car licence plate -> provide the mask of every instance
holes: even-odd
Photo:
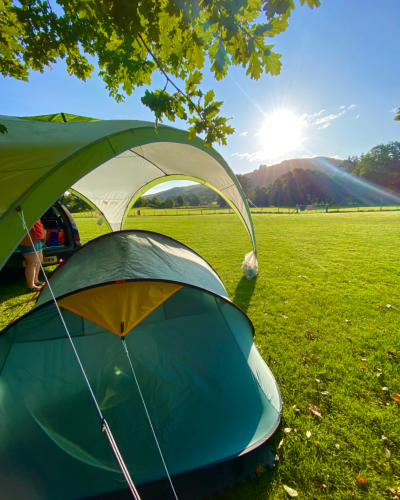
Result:
[[[56,264],[58,261],[56,256],[50,256],[48,257],[44,257],[43,260],[43,264],[48,264],[52,263]],[[23,262],[23,267],[26,267],[27,265],[27,263],[25,259]]]

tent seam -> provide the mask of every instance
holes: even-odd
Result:
[[[185,287],[182,285],[180,286],[179,286],[169,294],[165,297],[138,320],[131,326],[122,334],[118,334],[119,336],[123,337],[148,316],[156,309],[161,305],[165,303],[169,298],[180,290]]]
[[[117,156],[117,154],[112,145],[108,137],[107,136],[107,141],[109,144],[112,151],[114,152],[115,156]]]
[[[160,167],[150,160],[145,157],[144,155],[140,155],[140,154],[134,151],[133,152],[131,148],[128,150],[130,151],[134,154],[135,154],[143,159],[154,166],[159,170],[166,176],[168,176],[169,175],[160,168]]]

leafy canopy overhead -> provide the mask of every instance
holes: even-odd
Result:
[[[0,0],[0,70],[2,75],[27,81],[31,70],[43,72],[46,67],[51,67],[60,58],[65,59],[69,73],[85,81],[95,69],[88,60],[87,55],[95,57],[102,77],[111,96],[120,102],[138,87],[150,85],[154,72],[161,72],[165,78],[165,88],[145,91],[141,101],[155,113],[156,125],[165,117],[173,122],[177,116],[189,123],[189,137],[193,138],[198,134],[205,134],[205,143],[210,146],[215,142],[226,144],[226,136],[234,132],[227,119],[220,115],[221,101],[216,101],[214,90],[204,92],[200,89],[206,58],[216,79],[220,80],[226,76],[229,66],[242,66],[252,79],[259,79],[262,73],[280,74],[281,55],[273,51],[271,39],[288,28],[288,20],[295,5],[293,0],[56,0],[57,8],[53,10],[50,2],[39,0]],[[311,8],[320,6],[320,0],[300,0],[301,5],[307,4]]]

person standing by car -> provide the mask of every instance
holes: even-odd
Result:
[[[37,258],[35,253],[34,246],[36,242],[36,233],[33,227],[32,227],[27,235],[23,238],[18,247],[19,251],[23,254],[26,262],[25,272],[25,276],[29,293],[34,292],[38,290],[34,283],[35,279],[37,262]]]
[[[38,278],[40,269],[40,265],[43,261],[43,254],[42,250],[45,239],[45,230],[40,218],[33,227],[35,231],[36,236],[35,247],[39,259],[36,259],[36,270],[34,278],[34,286],[37,287],[43,286],[44,282],[40,282]]]
[[[44,239],[44,229],[39,218],[39,220],[30,230],[28,234],[23,238],[18,247],[18,248],[23,255],[26,261],[25,276],[29,293],[36,292],[43,283],[38,281],[38,275],[40,267],[40,264],[36,255],[35,250],[38,254],[39,259],[43,260],[42,247],[42,239]]]

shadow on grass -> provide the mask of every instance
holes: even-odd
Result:
[[[18,296],[18,297],[27,293],[27,287],[23,270],[19,272],[11,271],[7,269],[3,269],[0,273],[0,301],[2,302],[6,300],[9,300]]]
[[[233,300],[234,304],[241,308],[246,314],[257,283],[257,277],[250,280],[243,276],[242,277],[238,284],[236,288],[235,293]]]
[[[29,312],[36,302],[38,297],[32,292],[28,292],[23,269],[15,269],[6,268],[0,271],[0,332],[10,324],[10,322],[20,317]],[[50,278],[54,273],[56,266],[46,268],[47,277]],[[42,273],[39,273],[39,280],[43,282]]]
[[[25,274],[23,269],[13,269],[3,268],[0,273],[0,302],[7,301],[23,295],[28,295],[27,286],[25,278]],[[46,274],[49,280],[58,266],[46,267]],[[39,280],[44,281],[41,271],[39,274]]]

